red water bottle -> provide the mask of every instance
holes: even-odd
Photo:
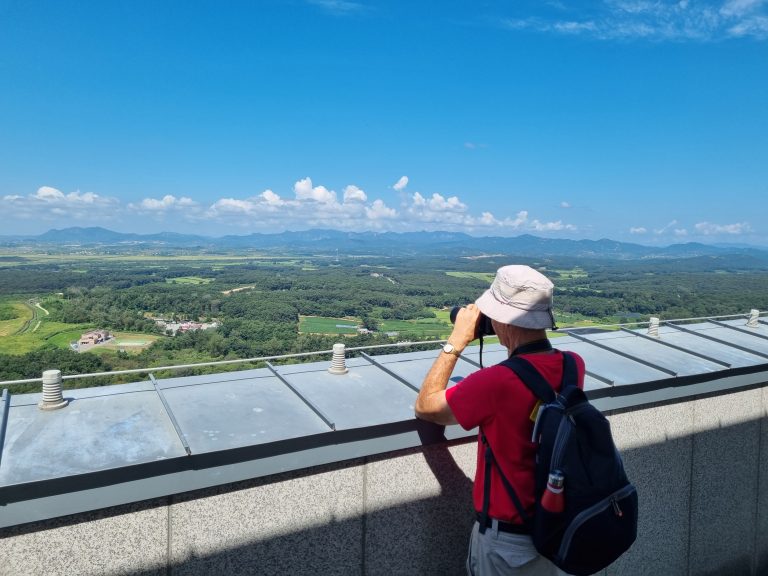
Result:
[[[549,475],[547,485],[541,499],[541,507],[551,513],[561,513],[564,509],[564,475],[559,471],[552,471]]]

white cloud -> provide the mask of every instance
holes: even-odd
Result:
[[[631,235],[632,234],[636,234],[639,235],[648,233],[646,228],[641,226],[642,227],[631,227],[629,231]]]
[[[34,195],[34,198],[46,201],[56,201],[64,199],[65,195],[57,189],[47,186],[43,186],[38,189]]]
[[[381,199],[376,199],[370,207],[366,207],[365,211],[367,216],[370,220],[393,219],[397,217],[398,215],[396,210],[388,207],[386,205]]]
[[[565,201],[563,201],[560,203],[560,207],[566,209],[571,208],[572,206],[569,202]]]
[[[208,211],[216,215],[236,214],[237,215],[254,213],[257,209],[257,204],[250,200],[243,200],[232,198],[222,198],[213,203]]]
[[[560,220],[552,222],[541,222],[538,220],[533,220],[531,223],[531,228],[538,232],[562,231],[565,230],[572,231],[576,230],[576,227],[570,224],[565,224]]]
[[[409,180],[408,176],[403,176],[399,178],[399,179],[393,186],[394,190],[398,191],[399,192],[405,189],[408,184]]]
[[[278,207],[283,206],[287,203],[280,196],[269,189],[262,192],[260,196],[267,205],[273,207]]]
[[[720,13],[726,16],[738,17],[753,13],[761,8],[767,2],[764,0],[727,0],[720,9]]]
[[[502,225],[507,227],[516,228],[522,227],[527,221],[528,217],[528,211],[523,211],[518,212],[514,218],[508,218],[503,221]]]
[[[679,229],[677,228],[673,230],[673,234],[678,237],[684,237],[688,235],[688,233],[687,229],[683,228]]]
[[[724,225],[707,222],[696,223],[694,227],[698,233],[705,235],[717,235],[721,234],[736,235],[746,234],[752,231],[751,225],[745,222]]]
[[[293,185],[293,197],[284,197],[271,189],[241,197],[227,194],[215,198],[204,205],[190,197],[167,194],[160,197],[146,197],[130,204],[89,192],[65,192],[46,185],[27,195],[9,194],[0,197],[0,211],[6,222],[39,221],[54,227],[73,225],[108,225],[112,222],[136,222],[136,231],[141,229],[139,222],[151,221],[168,231],[190,231],[189,223],[194,224],[196,230],[215,234],[317,228],[332,228],[342,230],[362,230],[369,229],[399,231],[429,230],[463,230],[489,234],[531,231],[544,233],[576,230],[575,226],[559,220],[530,219],[528,211],[519,210],[512,214],[484,212],[475,213],[456,195],[406,193],[407,177],[401,178],[395,185],[400,188],[402,205],[396,208],[388,206],[382,198],[371,198],[364,190],[353,184],[345,186],[341,203],[334,191],[321,185],[315,185],[308,176]]]
[[[353,2],[349,0],[307,0],[308,3],[319,7],[334,15],[344,15],[362,11],[366,6],[358,2]]]
[[[429,209],[433,211],[459,211],[464,212],[468,207],[455,196],[447,198],[445,198],[441,195],[437,193],[434,193],[428,203]]]
[[[311,178],[308,177],[298,181],[294,185],[294,192],[298,200],[313,200],[320,203],[336,203],[336,193],[322,186],[313,187]]]
[[[731,37],[749,36],[759,39],[768,39],[768,0],[718,0],[707,2],[700,2],[660,0],[603,0],[591,4],[587,10],[563,7],[560,18],[554,17],[550,11],[547,15],[533,15],[521,18],[511,18],[501,22],[505,27],[514,31],[528,30],[543,33],[567,35],[584,35],[603,40],[630,39],[646,39],[658,41],[716,41]]]
[[[129,204],[129,208],[135,208],[142,211],[165,211],[173,209],[193,207],[199,205],[189,197],[182,197],[178,198],[172,195],[166,195],[161,199],[145,198],[137,205]]]
[[[344,203],[355,202],[367,202],[367,196],[365,192],[357,186],[353,185],[347,185],[344,190]]]
[[[3,196],[0,202],[0,211],[3,215],[4,223],[11,221],[36,220],[60,227],[86,224],[91,225],[98,225],[115,220],[120,214],[120,203],[117,199],[101,196],[97,193],[76,191],[65,193],[53,187],[47,186],[42,186],[33,193],[26,195],[13,194]]]
[[[492,213],[488,212],[482,212],[479,223],[485,226],[498,226],[500,223],[493,215]]]

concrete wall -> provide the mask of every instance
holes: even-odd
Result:
[[[443,444],[286,474],[0,531],[0,575],[48,574],[175,575],[232,574],[463,575],[468,533],[473,520],[470,490],[475,464],[475,442],[452,444]],[[625,411],[610,416],[615,437],[623,452],[628,472],[639,489],[641,507],[639,539],[631,550],[606,571],[606,575],[768,575],[768,427],[768,386],[751,390]]]

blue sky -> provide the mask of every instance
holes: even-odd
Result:
[[[97,225],[120,231],[177,231],[216,235],[318,228],[391,231],[450,230],[480,235],[609,238],[656,245],[690,241],[768,244],[768,0],[443,1],[325,0],[66,2],[1,0],[0,11],[0,234],[39,233],[51,228]]]

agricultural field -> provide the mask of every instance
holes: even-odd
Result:
[[[479,272],[457,271],[449,271],[445,272],[446,275],[458,278],[471,278],[480,280],[488,282],[489,286],[492,283],[495,277],[495,272]]]
[[[357,327],[361,325],[359,319],[353,318],[341,318],[310,316],[300,316],[299,327],[299,332],[307,334],[344,334],[353,335],[357,334]]]
[[[214,281],[210,278],[205,278],[194,276],[186,276],[182,277],[169,278],[165,281],[170,284],[182,284],[195,285],[208,284]]]
[[[71,324],[42,320],[37,329],[15,334],[0,336],[0,353],[9,354],[22,354],[50,345],[63,349],[68,348],[70,342],[79,338],[80,334],[94,328],[94,326],[86,324]]]
[[[400,334],[405,334],[436,339],[446,338],[450,333],[452,328],[449,322],[434,318],[426,318],[428,319],[406,320],[383,320],[379,322],[379,332],[397,332]]]
[[[566,279],[583,279],[588,277],[589,275],[586,271],[580,268],[577,267],[569,269],[552,269],[552,272],[556,272],[559,276],[559,278]]]

